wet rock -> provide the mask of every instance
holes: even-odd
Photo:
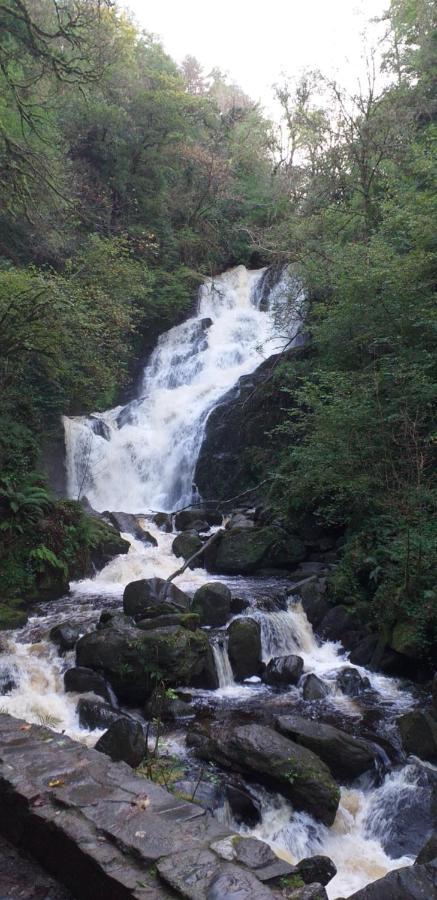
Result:
[[[314,673],[307,674],[302,681],[302,694],[304,699],[312,701],[325,698],[330,693],[328,685]]]
[[[0,665],[0,696],[9,694],[15,689],[17,688],[19,675],[18,669],[13,664],[5,663]]]
[[[317,628],[328,612],[329,608],[326,598],[326,579],[315,576],[306,579],[296,585],[293,589],[293,593],[297,593],[301,600],[303,608],[309,621],[313,627]]]
[[[378,636],[374,634],[364,636],[354,648],[351,653],[349,658],[351,663],[355,665],[368,666],[371,661],[379,640]]]
[[[437,832],[434,832],[420,851],[415,861],[415,865],[420,865],[429,863],[437,859]]]
[[[207,635],[200,629],[193,632],[185,628],[171,627],[143,631],[127,623],[122,626],[117,624],[89,634],[80,639],[76,647],[77,665],[94,669],[104,675],[109,681],[120,701],[133,704],[145,702],[153,693],[157,670],[170,687],[183,686],[216,687],[216,677],[212,654]]]
[[[152,719],[160,718],[164,721],[169,721],[184,720],[194,718],[195,712],[190,704],[176,697],[172,698],[155,696],[148,702],[145,709],[146,717]]]
[[[316,856],[305,858],[298,863],[295,870],[307,885],[317,883],[325,886],[333,879],[337,872],[337,869],[334,863],[329,857],[317,855]]]
[[[432,687],[432,697],[433,711],[435,716],[437,717],[437,673],[435,673],[433,678]]]
[[[420,710],[414,710],[403,715],[396,720],[399,728],[403,747],[406,753],[415,755],[430,762],[437,763],[437,721],[427,712]]]
[[[260,801],[255,795],[251,794],[249,787],[244,788],[228,782],[225,786],[225,796],[229,804],[233,817],[238,824],[243,824],[249,827],[254,827],[261,821],[262,815],[262,809]]]
[[[104,515],[115,527],[120,532],[131,534],[135,539],[139,540],[146,546],[158,546],[158,540],[142,527],[136,515],[120,512],[110,512],[106,511]]]
[[[253,519],[249,517],[242,513],[238,513],[231,516],[229,523],[227,527],[231,529],[236,528],[254,528],[254,523]]]
[[[277,717],[275,724],[279,731],[287,737],[311,750],[319,756],[330,769],[334,776],[341,778],[353,778],[372,768],[375,761],[375,751],[365,740],[352,736],[333,726],[304,718],[296,715]]]
[[[128,583],[123,593],[123,608],[126,615],[131,616],[137,619],[142,619],[155,614],[183,613],[189,611],[190,601],[188,596],[172,583],[156,577],[148,579],[142,579]]]
[[[274,896],[268,887],[260,883],[253,873],[240,867],[228,864],[219,871],[212,880],[205,895],[207,900],[273,900]]]
[[[130,548],[130,542],[122,537],[116,529],[102,520],[98,521],[98,534],[95,539],[95,543],[90,555],[90,574],[94,571],[99,571],[113,559],[120,554],[127,554]]]
[[[287,900],[328,900],[328,896],[322,884],[318,883],[310,884],[287,893]]]
[[[220,765],[243,772],[276,790],[291,801],[296,808],[304,810],[328,825],[332,824],[338,807],[340,792],[327,767],[313,752],[289,740],[269,727],[256,724],[240,725],[219,721],[219,722],[195,724],[187,736],[187,742],[199,758],[216,761]]]
[[[291,567],[305,557],[305,547],[298,538],[283,533],[283,531],[271,526],[263,528],[241,528],[224,531],[219,539],[215,542],[206,558],[206,565],[209,571],[226,574],[245,574],[268,567],[274,568]]]
[[[239,615],[250,606],[250,602],[247,599],[238,597],[233,597],[231,601],[231,615]]]
[[[225,625],[230,616],[231,602],[231,592],[227,586],[218,582],[211,582],[201,586],[195,593],[193,598],[192,605],[192,610],[200,615],[200,624],[203,626],[219,627]]]
[[[375,881],[350,896],[348,900],[430,900],[437,896],[437,861],[424,865],[416,865],[404,867],[391,872],[382,878]]]
[[[182,615],[174,613],[175,614],[169,614],[159,615],[153,618],[142,619],[136,622],[136,627],[142,630],[150,630],[163,627],[176,626],[181,625]]]
[[[356,614],[345,607],[346,606],[339,605],[330,609],[323,618],[320,624],[319,631],[322,637],[327,640],[341,640],[344,633],[355,630],[357,623]]]
[[[105,733],[99,740],[96,745],[95,749],[109,756],[113,761],[117,762],[122,761],[134,768],[138,766],[146,755],[146,741],[144,731],[140,723],[127,718],[120,718],[113,722]]]
[[[66,622],[53,627],[50,631],[49,636],[52,642],[56,644],[60,652],[64,652],[73,649],[80,635],[80,630],[78,626]]]
[[[79,700],[76,708],[79,719],[80,726],[89,730],[102,729],[106,728],[118,719],[121,715],[120,710],[107,703],[89,698],[81,697]]]
[[[161,531],[168,533],[172,533],[172,520],[171,515],[163,512],[158,512],[154,517],[153,521]]]
[[[189,559],[203,547],[203,543],[196,531],[183,531],[174,540],[172,546],[172,551],[177,558],[183,558],[185,562]],[[190,568],[200,567],[203,564],[200,556],[190,563]]]
[[[228,629],[228,653],[235,679],[241,681],[250,676],[260,674],[262,670],[261,639],[260,625],[257,621],[249,617],[233,620]]]
[[[238,862],[252,869],[260,868],[270,864],[276,862],[278,858],[269,845],[263,841],[252,837],[235,837],[232,843],[232,847],[234,852],[234,859]]]
[[[89,668],[81,667],[73,667],[64,672],[64,688],[66,692],[86,693],[91,692],[101,697],[113,705],[113,694],[108,684],[102,676]]]
[[[266,683],[273,686],[279,686],[293,684],[297,684],[303,672],[303,662],[302,658],[296,655],[290,655],[288,656],[272,658],[267,665],[263,678]]]
[[[343,667],[340,671],[336,679],[336,683],[337,685],[345,695],[352,697],[358,696],[362,692],[370,687],[370,680],[366,677],[362,677],[357,670],[351,667]]]
[[[206,810],[213,811],[219,808],[222,804],[222,797],[220,789],[214,784],[204,781],[198,781],[182,780],[174,783],[172,789],[176,796],[182,797],[185,800],[196,803]]]
[[[220,513],[213,511],[209,511],[203,508],[195,507],[189,508],[191,509],[182,510],[175,515],[175,529],[182,532],[193,528],[193,524],[201,521],[207,524],[207,528],[213,526],[221,525],[222,521],[222,516]]]

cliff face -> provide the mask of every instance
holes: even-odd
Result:
[[[309,356],[312,351],[304,344],[281,354],[277,354],[262,363],[251,375],[241,377],[237,384],[210,413],[195,472],[195,482],[202,497],[206,500],[225,500],[254,488],[250,501],[260,498],[256,489],[265,476],[266,466],[273,464],[282,439],[281,434],[272,432],[283,420],[285,411],[293,406],[293,396],[289,380],[286,388],[284,379],[278,377],[282,367],[297,357]]]

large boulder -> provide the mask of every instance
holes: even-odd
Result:
[[[185,562],[195,554],[202,550],[203,543],[196,531],[183,531],[174,540],[172,546],[172,551],[177,558],[183,558]],[[202,562],[201,555],[190,563],[190,568],[200,567],[203,563]]]
[[[266,668],[264,675],[264,679],[267,684],[274,686],[282,686],[291,684],[296,685],[301,677],[303,670],[303,661],[301,657],[296,655],[290,655],[281,657],[275,657],[270,660]]]
[[[437,861],[424,865],[416,865],[404,867],[388,873],[385,877],[373,882],[360,890],[349,896],[349,900],[431,900],[437,896]]]
[[[401,736],[403,748],[409,754],[414,754],[420,758],[437,764],[437,722],[433,716],[428,712],[420,710],[414,710],[399,717],[397,721]]]
[[[188,596],[171,582],[156,577],[148,579],[142,579],[128,583],[123,593],[123,608],[126,615],[131,616],[138,620],[165,614],[178,613],[185,613],[189,611],[190,601]]]
[[[323,699],[330,693],[328,685],[314,673],[310,673],[304,677],[302,681],[302,694],[304,699],[311,701]]]
[[[245,574],[264,568],[275,567],[279,568],[292,567],[305,557],[305,549],[303,543],[296,537],[287,534],[275,527],[271,526],[262,528],[240,528],[223,531],[219,539],[211,546],[206,555],[206,566],[209,571],[226,574]]]
[[[203,626],[219,627],[225,625],[230,615],[231,607],[231,592],[227,586],[218,582],[210,582],[203,585],[195,592],[192,603],[192,611],[200,615],[200,624]]]
[[[276,721],[276,726],[281,733],[292,740],[316,753],[327,765],[334,776],[340,779],[345,779],[353,778],[372,768],[375,762],[375,750],[363,739],[352,736],[333,726],[301,717],[297,715],[289,716],[279,716]]]
[[[420,660],[422,657],[422,650],[420,630],[417,626],[417,622],[412,619],[404,618],[397,621],[393,629],[389,644],[392,650],[409,658],[415,660]]]
[[[144,631],[132,626],[128,620],[124,626],[118,620],[116,624],[88,634],[79,640],[76,648],[77,664],[96,670],[109,680],[119,700],[128,703],[144,703],[151,695],[158,679],[163,679],[171,686],[186,685],[202,687],[216,687],[216,678],[211,649],[206,634],[200,629],[193,631],[184,628],[172,627]]]
[[[318,855],[302,859],[296,866],[295,870],[306,884],[310,885],[316,883],[326,885],[334,878],[337,872],[337,868],[333,862],[329,857]]]
[[[140,723],[132,719],[124,718],[120,718],[113,722],[105,733],[96,744],[95,749],[109,756],[114,762],[123,761],[132,767],[137,767],[145,757],[147,751],[146,740],[143,728]]]
[[[242,617],[231,622],[228,631],[228,653],[235,679],[241,681],[253,675],[259,675],[262,670],[261,632],[259,623],[251,617]]]
[[[192,529],[194,525],[199,522],[203,522],[210,526],[220,526],[222,523],[223,515],[215,510],[210,510],[200,507],[190,507],[176,513],[174,522],[176,531],[183,531]]]
[[[324,639],[337,641],[342,639],[345,634],[355,630],[357,625],[357,621],[355,612],[342,605],[338,605],[330,609],[323,618],[319,627],[319,632]]]
[[[81,667],[73,667],[64,672],[64,688],[66,692],[86,693],[91,692],[101,697],[110,703],[113,703],[113,696],[110,688],[103,676],[89,668]]]
[[[388,856],[394,859],[404,856],[415,856],[423,847],[434,829],[437,818],[437,771],[431,766],[415,761],[386,777],[382,791],[374,791],[369,798],[364,829],[367,836],[378,838]]]
[[[333,823],[339,803],[340,791],[326,765],[311,751],[289,740],[269,727],[263,725],[251,724],[236,726],[232,723],[218,721],[213,723],[204,723],[194,726],[187,735],[187,741],[198,757],[241,772],[276,790],[292,802],[297,809],[305,810],[326,825]]]
[[[421,849],[415,861],[415,865],[420,865],[429,863],[437,859],[437,832],[434,832]]]
[[[168,533],[172,533],[172,520],[171,516],[167,513],[162,512],[158,512],[154,517],[153,521],[161,531]]]
[[[303,608],[311,625],[317,629],[324,617],[328,613],[329,609],[326,597],[326,578],[319,578],[316,574],[303,580],[293,588],[293,594],[295,593],[300,597]]]

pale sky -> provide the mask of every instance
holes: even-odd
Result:
[[[318,68],[328,74],[334,75],[351,88],[364,68],[365,43],[363,33],[370,19],[381,14],[389,6],[389,0],[263,0],[192,0],[125,0],[125,4],[134,14],[139,25],[161,37],[165,48],[178,63],[188,54],[196,56],[208,73],[215,65],[226,72],[255,100],[259,101],[270,111],[272,107],[272,85],[281,79],[281,74],[296,75],[304,68]],[[368,28],[369,37],[375,39],[378,33],[374,25]]]

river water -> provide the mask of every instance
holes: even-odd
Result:
[[[302,295],[292,278],[286,274],[266,296],[263,292],[263,270],[249,273],[241,266],[218,279],[206,283],[201,291],[197,316],[162,337],[145,370],[139,401],[96,416],[65,421],[70,495],[86,494],[94,508],[144,512],[147,530],[155,536],[159,546],[150,547],[126,534],[131,543],[129,554],[117,557],[94,577],[72,584],[70,596],[40,606],[24,628],[2,635],[0,678],[11,677],[15,685],[0,700],[1,709],[25,720],[45,724],[93,747],[101,732],[81,729],[76,712],[78,696],[63,690],[63,672],[75,663],[73,651],[61,657],[47,635],[52,626],[71,619],[84,633],[94,627],[103,609],[121,607],[124,585],[139,578],[168,577],[178,566],[171,548],[175,535],[159,531],[151,519],[150,510],[171,510],[191,502],[193,473],[208,413],[240,376],[252,372],[262,359],[290,341],[298,330]],[[341,789],[341,802],[334,825],[328,829],[304,813],[295,812],[286,800],[258,787],[263,821],[251,832],[269,842],[280,854],[293,861],[315,853],[331,856],[339,871],[327,889],[330,898],[344,897],[390,870],[411,863],[418,851],[414,817],[426,767],[416,760],[402,761],[398,752],[396,765],[384,772],[368,774]],[[369,678],[370,686],[361,699],[346,697],[336,686],[336,674],[348,661],[339,644],[317,640],[290,583],[277,578],[223,578],[236,596],[245,596],[251,604],[243,615],[252,615],[260,622],[264,660],[296,652],[303,658],[305,673],[314,672],[325,680],[331,692],[316,708],[322,719],[350,724],[358,734],[371,718],[373,731],[383,741],[395,741],[395,716],[418,703],[413,688],[395,679],[358,669]],[[226,710],[258,710],[276,703],[289,704],[293,711],[315,713],[314,703],[305,706],[299,686],[279,693],[254,679],[249,683],[235,685],[227,652],[227,636],[224,629],[211,634],[219,682],[218,691],[193,691],[202,702]],[[184,572],[174,582],[189,594],[212,577],[200,568]],[[296,300],[295,314],[285,324],[279,315],[291,290]],[[185,758],[183,729],[179,730],[168,748]],[[288,595],[288,600],[272,612],[265,612],[263,599]],[[400,822],[404,808],[412,809],[410,831]]]

